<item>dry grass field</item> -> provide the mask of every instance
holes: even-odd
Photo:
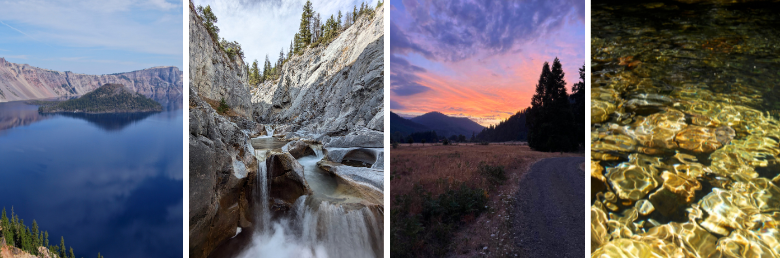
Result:
[[[549,153],[533,151],[526,145],[465,145],[447,146],[439,145],[401,144],[391,150],[391,255],[402,257],[427,257],[454,256],[471,257],[477,255],[495,257],[515,257],[514,242],[509,231],[512,227],[509,217],[520,180],[534,162],[548,157],[583,156],[583,153]]]

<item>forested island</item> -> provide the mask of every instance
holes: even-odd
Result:
[[[76,99],[57,102],[36,101],[35,104],[41,105],[37,111],[44,113],[71,112],[78,113],[118,113],[162,111],[162,106],[157,102],[138,93],[133,92],[121,84],[105,84],[97,89]]]

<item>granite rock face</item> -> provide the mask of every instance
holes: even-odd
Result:
[[[207,257],[217,246],[234,236],[237,227],[250,227],[254,222],[254,191],[257,185],[258,164],[248,134],[257,134],[258,126],[255,122],[250,120],[252,110],[243,62],[240,58],[230,59],[227,55],[211,37],[190,2],[190,72],[189,121],[190,183],[189,188],[190,253],[191,257]],[[212,105],[224,99],[230,109],[229,114],[219,114]]]
[[[252,90],[252,101],[255,105],[254,118],[261,123],[284,124],[297,124],[296,133],[302,139],[313,140],[324,135],[340,137],[354,131],[363,130],[383,131],[383,86],[384,74],[383,7],[379,7],[374,17],[363,16],[352,26],[343,32],[327,46],[308,48],[303,54],[295,56],[283,65],[280,80],[264,82]]]
[[[248,88],[246,72],[244,68],[245,64],[241,58],[236,57],[232,59],[222,50],[217,42],[213,40],[203,24],[202,20],[197,14],[191,2],[190,4],[189,29],[189,70],[190,88],[195,88],[202,98],[214,101],[220,101],[224,98],[231,110],[241,116],[248,117],[252,114],[251,100]]]
[[[190,87],[190,110],[189,115],[190,127],[189,146],[190,182],[189,189],[190,253],[192,257],[205,257],[222,242],[234,236],[236,228],[250,226],[253,220],[252,209],[249,204],[253,202],[252,198],[257,178],[258,164],[254,156],[254,150],[249,142],[248,135],[234,123],[219,114],[207,103],[201,99],[196,90]]]
[[[176,67],[155,67],[132,72],[104,75],[93,75],[79,74],[67,71],[61,72],[35,67],[25,64],[18,64],[9,62],[0,57],[0,102],[61,97],[82,95],[92,91],[105,84],[121,84],[133,91],[141,94],[158,102],[162,105],[173,108],[180,108],[182,104],[183,89],[182,72]]]

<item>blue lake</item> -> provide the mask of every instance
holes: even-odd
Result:
[[[182,204],[183,178],[183,111],[179,109],[156,113],[136,114],[68,115],[61,114],[45,115],[37,114],[37,107],[20,102],[0,103],[0,208],[5,207],[10,214],[12,205],[16,214],[30,227],[34,218],[41,229],[48,231],[50,243],[58,244],[62,235],[67,246],[72,247],[77,257],[96,257],[99,251],[104,257],[183,257],[183,209]]]

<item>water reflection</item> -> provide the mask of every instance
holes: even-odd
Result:
[[[18,101],[12,102],[0,103],[0,133],[5,130],[17,127],[28,125],[51,117],[53,115],[45,114],[39,114],[37,110],[37,106],[25,104],[24,102]]]
[[[118,131],[132,124],[142,120],[148,117],[160,113],[158,112],[125,113],[107,114],[72,113],[63,112],[55,114],[68,117],[81,119],[87,121],[96,126],[106,131]]]
[[[35,219],[41,228],[48,231],[51,241],[59,243],[59,236],[64,236],[67,245],[73,247],[78,257],[94,257],[98,252],[107,257],[182,257],[182,195],[183,159],[181,129],[183,125],[183,110],[170,110],[158,113],[140,115],[98,116],[38,115],[36,107],[18,103],[1,103],[0,117],[7,117],[6,121],[30,121],[26,122],[13,122],[0,133],[0,162],[3,166],[0,175],[0,206],[5,206],[9,211],[12,205],[19,217],[29,221]]]

